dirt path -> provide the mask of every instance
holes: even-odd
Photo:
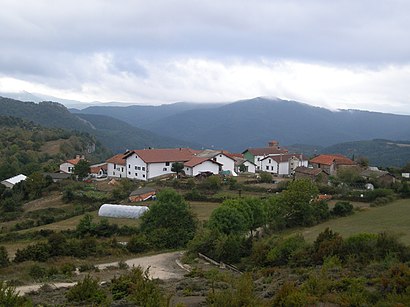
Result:
[[[174,279],[179,279],[183,277],[186,272],[178,263],[183,252],[170,252],[161,254],[136,258],[130,259],[125,261],[129,266],[130,268],[140,266],[144,270],[149,267],[149,272],[151,277],[163,280]],[[30,292],[39,290],[44,283],[39,284],[35,284],[17,287],[16,290],[20,292],[20,296]],[[47,283],[51,286],[56,288],[71,287],[77,283]],[[111,262],[113,263],[108,263],[96,265],[100,270],[104,270],[110,267],[118,266],[118,262]]]

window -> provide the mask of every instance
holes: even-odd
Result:
[[[132,165],[128,164],[128,168],[131,168],[131,166]]]
[[[128,174],[131,175],[131,172],[129,170]]]
[[[138,175],[136,172],[135,174],[136,178]]]
[[[145,171],[145,167],[143,165],[142,170]]]
[[[163,167],[163,171],[167,171],[167,170],[166,166],[164,169]]]
[[[272,172],[274,169],[273,165],[271,168]]]
[[[165,166],[169,166],[170,164],[170,162],[166,162],[165,165]]]
[[[113,172],[113,175],[115,175],[115,172]]]
[[[145,178],[145,174],[141,175],[144,177],[142,178]]]
[[[116,168],[116,164],[114,164],[114,170]]]
[[[139,166],[138,165],[137,170],[141,170],[141,167]]]
[[[269,170],[269,166],[266,166],[266,170]]]
[[[122,173],[124,170],[124,168],[122,166],[121,169]]]
[[[260,161],[260,157],[258,157],[257,160]]]
[[[268,159],[268,163],[270,164],[271,163],[271,159]]]
[[[135,170],[137,170],[137,166],[134,166]]]

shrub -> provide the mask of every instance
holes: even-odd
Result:
[[[7,285],[4,281],[0,281],[0,306],[14,307],[18,307],[29,306],[31,305],[29,301],[25,298],[18,295],[16,291],[15,287]]]
[[[332,215],[339,216],[345,216],[349,215],[353,213],[353,206],[350,202],[344,201],[340,201],[342,202],[337,202],[331,212]]]
[[[21,262],[29,260],[38,261],[39,261],[43,262],[50,258],[50,248],[49,244],[45,243],[38,243],[36,244],[27,246],[26,248],[22,249],[23,250],[18,249],[15,255],[14,262],[18,263]]]
[[[131,272],[111,280],[111,289],[113,300],[119,300],[125,298],[139,306],[154,307],[165,305],[166,300],[155,280],[151,280],[149,277],[149,270],[142,271],[141,267],[132,268]]]
[[[8,258],[8,253],[5,247],[4,246],[0,246],[0,267],[5,267],[9,265],[10,263],[9,256]]]
[[[31,266],[29,270],[29,276],[35,280],[41,280],[47,277],[47,269],[36,264],[35,264]]]
[[[313,260],[317,263],[322,263],[325,258],[332,256],[337,256],[341,254],[343,245],[343,238],[337,233],[328,228],[327,228],[322,232],[320,233],[316,239],[313,244],[313,249],[312,256]]]
[[[106,301],[107,297],[103,290],[100,287],[97,280],[93,278],[89,275],[86,275],[83,280],[77,283],[77,284],[67,291],[65,295],[67,300],[70,302],[83,303],[92,303],[100,304]]]
[[[266,259],[274,265],[285,265],[289,263],[294,255],[298,252],[306,248],[307,245],[302,235],[298,235],[285,239],[279,239],[273,248],[269,252]]]
[[[365,233],[360,233],[362,234],[357,234],[350,237],[345,240],[343,248],[345,258],[350,255],[356,257],[356,261],[362,262],[369,262],[375,258],[377,239],[377,235]]]
[[[271,176],[273,175],[268,172],[261,172],[260,175],[260,181],[264,183],[272,183],[273,177]]]
[[[135,235],[133,236],[132,236],[126,246],[126,247],[129,252],[136,253],[141,253],[147,251],[149,248],[150,247],[149,242],[146,236],[144,235]]]

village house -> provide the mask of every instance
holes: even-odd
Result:
[[[209,158],[199,157],[193,157],[188,161],[184,163],[184,171],[187,176],[191,176],[193,177],[203,173],[207,173],[218,174],[222,169],[223,165],[220,163],[214,160]]]
[[[362,177],[368,181],[373,181],[377,182],[380,186],[386,187],[390,187],[390,185],[396,182],[396,178],[391,174],[389,172],[380,170],[377,168],[368,168],[360,173],[361,178]]]
[[[77,165],[80,160],[85,160],[85,159],[84,155],[76,155],[76,158],[67,160],[61,164],[59,168],[60,172],[70,174],[72,174],[76,165]]]
[[[260,171],[268,172],[277,175],[287,176],[292,175],[295,169],[302,166],[307,167],[308,165],[308,159],[304,158],[302,154],[280,154],[278,155],[269,155],[264,158],[260,160],[261,164]]]
[[[107,167],[108,167],[106,162],[102,163],[96,164],[90,166],[90,176],[98,178],[107,177]]]
[[[229,175],[237,176],[236,172],[235,171],[235,161],[228,153],[223,151],[206,149],[196,153],[197,158],[198,157],[211,159],[221,165],[221,171],[224,172],[231,174]]]
[[[255,173],[256,171],[256,164],[248,160],[247,160],[243,157],[233,156],[233,157],[235,160],[235,172],[238,173],[242,173],[240,172],[247,173]]]
[[[172,170],[172,164],[177,162],[184,163],[192,159],[198,151],[187,148],[176,148],[174,149],[152,149],[132,150],[125,153],[123,157],[126,162],[126,177],[132,179],[136,179],[145,181],[160,176],[174,173]]]
[[[123,160],[124,154],[118,154],[105,161],[107,164],[107,174],[108,178],[125,178],[127,177],[126,166],[126,162],[124,158]]]
[[[309,179],[312,181],[316,182],[327,183],[329,178],[329,174],[324,170],[319,168],[311,168],[304,166],[299,166],[301,167],[297,167],[294,171],[294,178],[297,179]]]
[[[288,152],[289,151],[283,148],[280,148],[278,142],[273,140],[268,143],[268,147],[260,148],[249,148],[247,149],[243,152],[244,158],[253,163],[256,165],[256,170],[262,170],[261,160],[265,158],[265,157],[283,154],[287,154]]]
[[[350,159],[342,155],[336,154],[323,154],[315,157],[309,161],[310,165],[314,168],[318,168],[323,170],[330,175],[335,175],[339,169],[346,168],[357,167],[356,163]]]
[[[138,188],[138,189],[131,192],[129,196],[129,201],[132,202],[138,202],[145,201],[154,197],[155,197],[156,193],[156,190],[152,188],[146,187],[141,187],[143,188]]]

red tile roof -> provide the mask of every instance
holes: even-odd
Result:
[[[316,157],[310,160],[310,163],[327,165],[331,165],[335,163],[339,165],[355,165],[356,163],[350,159],[342,155],[337,154],[329,155],[324,154]]]
[[[112,157],[105,161],[108,163],[111,163],[119,165],[126,165],[126,162],[124,158],[123,159],[124,155],[125,154],[118,154]]]
[[[90,172],[91,174],[95,174],[99,173],[100,170],[102,170],[106,171],[107,169],[107,164],[106,163],[102,164],[93,166],[90,166]]]
[[[188,148],[176,148],[174,149],[152,149],[134,150],[129,152],[124,155],[124,158],[126,158],[134,153],[141,158],[144,162],[149,163],[173,162],[186,162],[192,159],[193,156],[199,151]]]
[[[77,165],[80,160],[82,160],[82,158],[80,157],[76,157],[78,158],[67,160],[65,161],[68,163],[69,163],[73,165]]]
[[[263,156],[267,155],[274,154],[288,153],[288,150],[283,148],[271,147],[267,147],[263,148],[249,148],[244,152],[248,151],[254,156]]]

